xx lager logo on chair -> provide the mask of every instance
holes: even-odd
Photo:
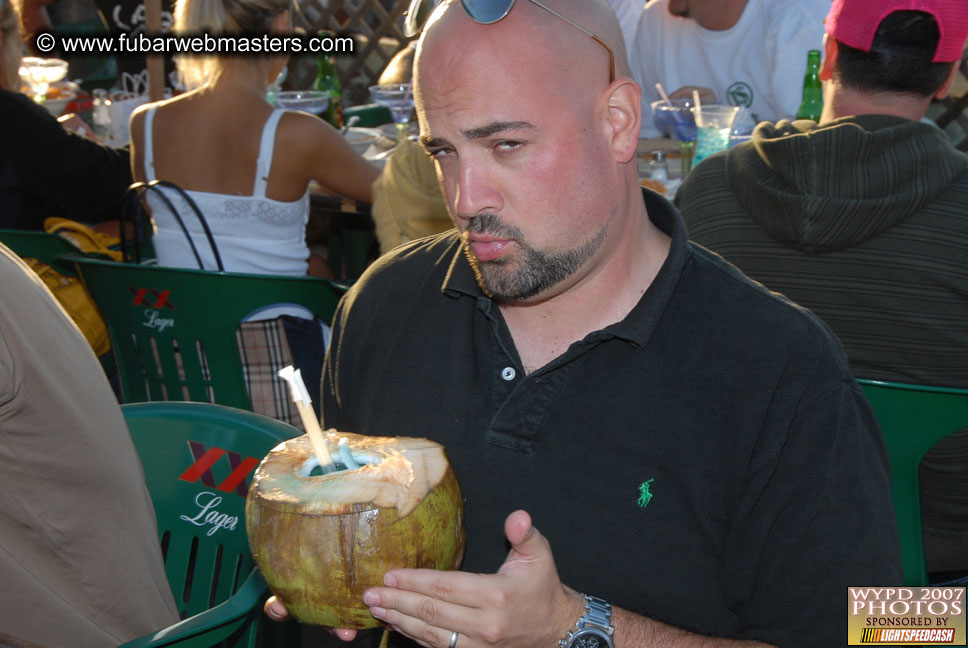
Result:
[[[247,479],[261,460],[251,457],[243,458],[240,454],[217,447],[206,448],[201,442],[188,441],[194,463],[179,476],[180,480],[191,483],[200,482],[204,485],[225,493],[234,493],[237,497],[245,498],[248,493]],[[181,520],[200,527],[209,527],[206,533],[209,537],[222,528],[232,532],[239,525],[239,516],[223,513],[218,507],[223,503],[223,496],[214,491],[200,491],[195,497],[195,503],[198,508],[190,514],[180,516]],[[227,459],[231,471],[227,477],[217,484],[211,469],[224,455]]]
[[[159,309],[166,308],[176,311],[176,307],[170,300],[171,290],[158,291],[153,289],[139,289],[129,286],[129,290],[134,296],[132,306],[146,306],[148,310],[144,311],[145,319],[142,323],[143,326],[157,330],[159,333],[175,325],[174,318],[161,317]]]
[[[194,483],[199,480],[206,486],[228,493],[234,492],[244,499],[248,493],[248,485],[246,479],[259,463],[260,459],[250,457],[243,459],[240,454],[220,448],[214,447],[207,449],[204,444],[190,440],[189,445],[195,462],[179,476],[180,480]],[[231,473],[217,485],[210,469],[225,455],[231,467]]]
[[[169,301],[171,290],[158,291],[153,289],[139,289],[129,286],[128,288],[134,296],[131,304],[137,306],[143,304],[152,308],[159,309],[165,307],[173,310],[177,307]],[[149,293],[155,299],[154,303],[147,302]]]

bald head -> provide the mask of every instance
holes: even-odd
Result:
[[[507,16],[492,25],[480,25],[468,16],[458,0],[443,0],[429,20],[420,44],[420,50],[432,50],[442,42],[445,49],[449,42],[453,49],[466,51],[469,45],[468,38],[493,40],[507,34],[513,34],[507,43],[527,57],[520,60],[520,64],[533,65],[535,52],[545,59],[559,63],[580,64],[585,61],[600,67],[603,60],[608,71],[608,53],[602,45],[580,31],[529,0],[517,0]],[[616,76],[632,77],[620,26],[614,13],[604,0],[537,0],[541,4],[599,38],[613,52]],[[567,68],[573,79],[578,80],[584,66]],[[541,47],[519,47],[515,45],[537,45]]]

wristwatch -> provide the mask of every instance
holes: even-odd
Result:
[[[575,628],[559,641],[559,648],[614,648],[612,636],[615,630],[611,624],[611,605],[604,600],[585,594],[581,594],[585,600],[586,608],[585,612],[576,623]]]

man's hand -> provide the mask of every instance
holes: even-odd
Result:
[[[505,533],[512,547],[506,560],[496,574],[476,574],[405,569],[388,572],[384,577],[385,587],[368,589],[362,597],[374,616],[424,646],[435,648],[447,647],[451,642],[452,633],[457,631],[457,644],[462,648],[478,646],[529,647],[554,644],[572,628],[584,609],[582,596],[563,585],[558,576],[549,543],[532,524],[528,513],[516,510],[505,521]]]
[[[284,621],[288,619],[289,615],[288,611],[284,605],[275,595],[269,597],[264,605],[264,612],[267,616],[276,621]],[[344,641],[352,641],[357,636],[357,631],[353,629],[331,629],[331,632],[340,639]]]
[[[532,524],[530,514],[516,510],[505,521],[505,533],[512,547],[506,560],[496,574],[476,574],[420,569],[404,569],[391,571],[384,575],[384,587],[371,588],[364,592],[363,599],[375,617],[424,646],[442,648],[449,646],[453,632],[458,632],[457,643],[460,648],[479,646],[526,647],[553,645],[571,629],[584,610],[583,597],[562,584],[558,576],[549,543]],[[264,608],[267,615],[277,621],[289,617],[285,607],[274,597],[270,597]],[[335,630],[336,635],[345,640],[352,640],[357,634],[352,630]]]
[[[66,130],[74,132],[91,140],[100,143],[100,141],[88,125],[74,113],[68,113],[57,118],[57,120]]]
[[[669,94],[670,99],[693,98],[693,91],[698,92],[702,103],[711,105],[719,103],[713,90],[709,88],[696,86],[684,86]]]

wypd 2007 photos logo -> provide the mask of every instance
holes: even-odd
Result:
[[[917,645],[922,646],[945,645],[966,645],[966,587],[902,587],[896,588],[848,587],[848,645]]]

